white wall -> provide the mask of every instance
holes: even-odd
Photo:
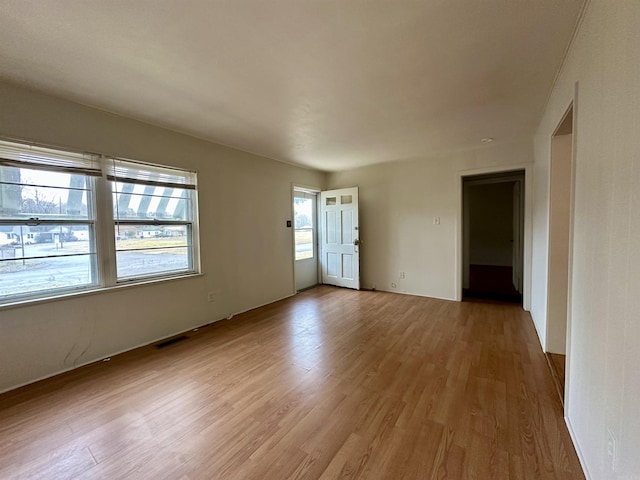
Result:
[[[551,136],[573,98],[575,82],[578,82],[577,121],[574,125],[576,140],[575,206],[572,251],[573,266],[570,281],[570,313],[566,415],[577,448],[591,479],[640,479],[640,325],[640,240],[640,88],[640,3],[636,0],[592,0],[552,94],[539,127],[535,143],[536,202],[534,220],[534,285],[532,311],[539,332],[544,332],[546,325],[546,288],[550,145]],[[617,440],[617,473],[612,473],[606,453],[607,432],[609,428]]]
[[[531,162],[533,153],[530,140],[516,142],[412,160],[389,163],[329,174],[328,179],[329,188],[360,186],[361,283],[363,287],[448,299],[455,299],[459,293],[461,278],[461,260],[458,256],[460,238],[461,176],[462,172],[485,173],[493,168],[499,170],[513,165],[514,169]],[[440,225],[433,225],[433,217],[440,217]],[[405,279],[399,279],[400,272],[405,272]]]
[[[0,82],[0,135],[198,170],[202,269],[204,276],[106,292],[0,311],[0,391],[170,335],[290,295],[294,292],[292,232],[285,223],[291,216],[291,191],[293,183],[320,187],[324,186],[325,174],[266,159],[6,84]],[[208,291],[215,293],[215,303],[207,303]]]

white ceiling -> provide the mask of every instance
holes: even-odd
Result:
[[[478,146],[482,137],[494,137],[498,143],[533,134],[585,0],[268,0],[2,0],[0,7],[0,76],[8,80],[86,104],[276,159],[326,170],[338,170],[387,161],[420,157],[432,153]]]

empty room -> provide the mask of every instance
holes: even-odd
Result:
[[[541,479],[640,480],[640,248],[640,4],[637,0],[211,1],[3,0],[0,4],[0,479]]]

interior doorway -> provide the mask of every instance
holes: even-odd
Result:
[[[463,182],[463,299],[482,299],[523,304],[524,240],[525,174],[524,170],[512,171],[464,177]]]
[[[552,137],[551,142],[549,222],[547,309],[546,354],[560,397],[564,402],[569,304],[570,240],[573,173],[573,106],[571,106],[562,119]]]
[[[317,192],[300,188],[294,187],[293,197],[294,229],[294,267],[296,291],[300,291],[318,285],[318,257],[317,212],[318,197]]]

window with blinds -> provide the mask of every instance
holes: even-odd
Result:
[[[196,178],[194,172],[185,171],[139,163],[126,160],[112,159],[106,162],[107,177],[111,184],[113,200],[113,213],[116,244],[116,260],[118,281],[124,281],[152,276],[194,272],[194,253],[193,242]]]
[[[95,178],[101,175],[99,157],[92,155],[71,153],[31,146],[0,142],[0,300],[34,296],[94,286],[98,283],[95,241]]]
[[[54,296],[76,290],[110,287],[120,283],[198,273],[196,172],[85,153],[77,153],[11,142],[0,141],[0,304]],[[103,241],[112,233],[116,241]]]

